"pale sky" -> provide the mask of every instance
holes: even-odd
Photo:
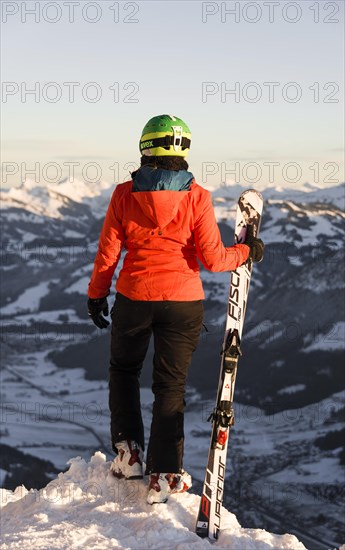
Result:
[[[76,163],[75,176],[123,182],[139,160],[138,143],[142,128],[151,116],[166,113],[176,115],[184,119],[192,130],[192,146],[189,162],[197,181],[207,187],[233,181],[259,187],[274,184],[297,188],[306,182],[327,186],[343,180],[343,125],[344,3],[340,1],[277,1],[238,2],[161,1],[117,2],[104,0],[100,2],[76,1],[2,2],[2,55],[2,182],[4,186],[20,184],[25,177],[54,180],[68,175],[68,162]],[[37,174],[29,173],[36,165]]]

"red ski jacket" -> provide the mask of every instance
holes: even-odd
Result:
[[[199,185],[192,178],[188,190],[157,189],[152,191],[142,190],[133,190],[133,180],[117,185],[111,199],[100,236],[99,245],[88,290],[88,298],[100,298],[108,295],[115,269],[119,261],[122,248],[126,250],[123,266],[116,281],[116,290],[132,300],[157,301],[163,300],[188,301],[203,299],[204,294],[199,273],[200,269],[198,260],[211,272],[232,271],[246,261],[249,255],[249,247],[243,243],[224,248],[216,221],[210,193]]]

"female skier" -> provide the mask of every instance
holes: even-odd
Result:
[[[264,246],[260,239],[249,237],[245,243],[224,248],[216,221],[210,193],[196,183],[185,159],[190,149],[191,135],[189,128],[180,118],[169,115],[160,115],[150,119],[144,128],[140,139],[141,167],[133,173],[131,180],[116,186],[109,205],[100,236],[99,245],[88,290],[88,312],[96,326],[102,329],[109,326],[107,297],[122,248],[126,250],[124,261],[116,282],[116,298],[111,314],[112,319],[109,394],[112,445],[116,456],[112,464],[113,475],[130,479],[142,478],[145,472],[149,477],[148,503],[166,502],[170,494],[184,491],[191,487],[191,477],[183,469],[185,385],[192,354],[197,345],[202,326],[204,293],[199,273],[199,260],[206,269],[215,272],[235,270],[251,256],[254,262],[262,259]],[[154,339],[153,384],[154,402],[151,428],[147,451],[146,472],[143,471],[144,431],[141,412],[139,377],[152,333]]]

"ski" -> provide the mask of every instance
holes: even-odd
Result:
[[[234,423],[234,415],[233,402],[238,360],[241,355],[241,340],[253,262],[249,259],[246,263],[232,272],[229,293],[225,331],[221,357],[220,374],[215,408],[209,418],[212,422],[212,430],[208,457],[199,511],[196,524],[196,533],[201,537],[218,538],[221,525],[221,510],[223,499],[229,432]],[[260,193],[251,189],[241,194],[237,205],[235,229],[235,244],[244,242],[247,231],[251,231],[253,236],[258,236],[263,206],[263,199]]]

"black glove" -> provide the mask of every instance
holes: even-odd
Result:
[[[252,227],[247,225],[247,230],[246,237],[244,243],[250,248],[250,252],[249,256],[255,264],[256,263],[261,262],[264,256],[264,244],[262,240],[253,236]]]
[[[107,297],[97,299],[93,299],[89,298],[88,301],[88,314],[96,326],[101,329],[105,328],[110,325],[109,321],[104,318],[103,315],[108,316],[109,312],[108,306]]]

